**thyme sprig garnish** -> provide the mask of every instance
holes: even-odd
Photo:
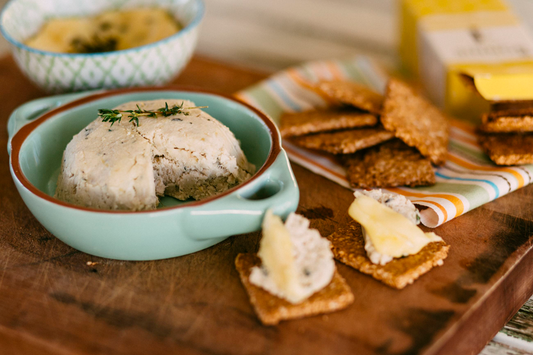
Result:
[[[111,127],[116,122],[121,122],[121,120],[126,114],[128,118],[130,118],[129,122],[133,122],[137,126],[139,126],[139,122],[138,118],[141,116],[151,117],[155,118],[158,114],[166,117],[177,114],[190,115],[188,110],[206,108],[209,106],[183,107],[183,101],[180,106],[176,105],[170,108],[169,107],[167,102],[165,102],[165,106],[154,111],[141,109],[137,104],[137,110],[126,110],[98,109],[98,117],[102,117],[102,122],[111,122]]]

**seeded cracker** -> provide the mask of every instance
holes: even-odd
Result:
[[[533,163],[533,134],[508,133],[494,134],[479,133],[478,137],[480,144],[492,161],[499,165],[516,165]]]
[[[487,113],[482,115],[482,124],[479,129],[486,132],[533,132],[533,107],[528,109],[511,109]]]
[[[347,170],[347,177],[352,187],[359,188],[390,187],[407,185],[408,186],[418,186],[431,185],[435,183],[435,174],[430,162],[421,155],[417,150],[406,145],[397,138],[374,147],[369,148],[346,157],[344,160],[344,164]]]
[[[377,125],[378,120],[375,115],[366,113],[350,108],[331,108],[326,109],[293,113],[286,113],[281,118],[280,131],[283,137],[298,136],[313,133],[348,128],[352,128]]]
[[[335,154],[349,154],[368,147],[381,143],[394,137],[393,133],[387,131],[382,128],[363,128],[334,132],[322,133],[294,138],[292,141],[298,145],[307,148],[321,150]]]
[[[322,81],[318,82],[317,87],[324,95],[331,99],[347,105],[350,105],[369,112],[377,114],[381,114],[383,102],[383,96],[373,91],[362,85],[352,82],[346,81],[334,80],[332,81]]]
[[[254,285],[249,282],[249,278],[252,267],[260,265],[261,261],[255,254],[245,253],[247,254],[239,254],[236,259],[235,264],[241,280],[250,298],[250,300],[259,318],[264,325],[276,325],[282,320],[287,320],[331,312],[345,308],[353,302],[354,298],[349,286],[336,270],[331,283],[300,304],[292,304],[271,294],[263,289]]]
[[[408,145],[417,148],[424,156],[429,158],[431,162],[437,165],[443,165],[446,159],[448,140],[448,123],[446,117],[435,107],[426,100],[417,94],[406,84],[399,80],[392,78],[389,82],[385,99],[381,121],[385,128],[395,133],[395,136],[401,139]]]
[[[362,234],[361,227],[358,223],[352,222],[347,226],[327,237],[332,244],[332,249],[335,258],[345,264],[354,268],[363,273],[371,275],[374,278],[394,288],[401,289],[412,283],[422,275],[430,270],[435,266],[442,265],[443,261],[447,256],[449,246],[444,242],[432,242],[425,246],[421,251],[416,254],[401,258],[396,258],[385,265],[381,265],[373,264],[369,259],[364,248],[364,239]]]

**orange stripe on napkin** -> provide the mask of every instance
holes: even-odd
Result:
[[[431,195],[413,192],[412,191],[406,192],[400,189],[396,188],[388,188],[386,189],[405,196],[422,197],[427,197],[442,198],[448,201],[454,205],[456,209],[456,213],[454,218],[462,214],[464,211],[465,206],[461,200],[455,196],[447,194],[431,194]],[[425,202],[437,206],[443,213],[446,216],[445,221],[447,220],[447,212],[445,208],[441,205],[437,203],[432,201],[420,200],[420,202]],[[418,201],[412,201],[415,203]]]
[[[516,178],[518,184],[518,188],[523,187],[525,183],[524,179],[521,174],[514,170],[509,168],[496,168],[496,169],[492,167],[482,166],[475,164],[471,163],[452,154],[448,154],[448,159],[457,164],[465,168],[476,170],[498,173],[505,172],[509,173]]]
[[[447,221],[448,219],[448,214],[446,209],[441,205],[433,201],[421,200],[417,200],[412,203],[423,202],[430,204],[439,208],[443,214],[443,223]],[[457,214],[456,216],[458,216]]]
[[[455,131],[450,131],[450,137],[451,137],[458,141],[476,146],[477,147],[479,147],[479,144],[476,138],[471,138],[455,133],[453,132]]]

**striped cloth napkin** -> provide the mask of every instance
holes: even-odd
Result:
[[[436,170],[437,183],[433,186],[412,188],[403,187],[386,189],[392,192],[404,195],[416,204],[429,207],[421,211],[422,223],[429,227],[436,227],[479,206],[533,182],[533,164],[513,167],[497,167],[486,156],[478,145],[474,132],[474,126],[468,123],[452,119],[450,135],[449,150],[446,164]],[[312,87],[315,81],[327,79],[347,79],[365,84],[379,92],[384,93],[388,75],[366,57],[359,56],[345,60],[338,60],[311,62],[282,71],[259,83],[236,94],[238,98],[265,112],[278,124],[282,113],[301,111],[326,106],[326,100]],[[328,155],[298,147],[285,140],[283,146],[291,160],[314,172],[349,188],[351,188],[345,176],[345,169]]]

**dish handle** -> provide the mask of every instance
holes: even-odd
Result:
[[[60,106],[67,103],[99,91],[101,90],[94,91],[88,91],[80,93],[73,93],[42,98],[30,101],[20,106],[14,110],[9,119],[7,127],[8,129],[8,152],[10,155],[11,149],[11,139],[23,126],[31,122],[47,112]]]
[[[186,235],[193,239],[204,240],[221,237],[221,235],[227,236],[252,232],[260,229],[266,211],[271,208],[273,213],[284,218],[291,212],[296,210],[299,200],[299,192],[286,152],[282,149],[273,164],[258,178],[232,194],[220,199],[206,204],[204,208],[195,210],[183,215],[184,219],[182,224]]]

